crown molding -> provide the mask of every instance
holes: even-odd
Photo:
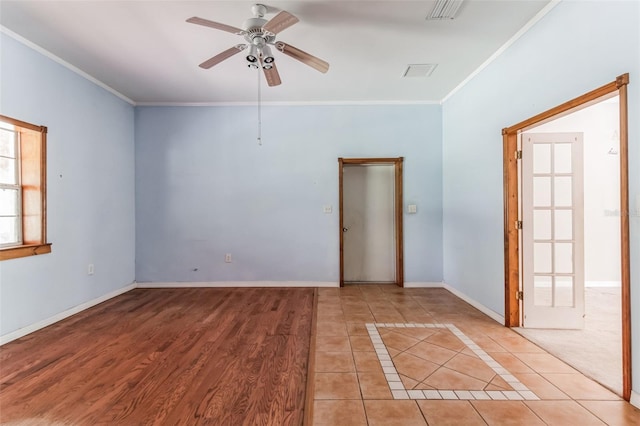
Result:
[[[1,25],[0,26],[0,32],[6,35],[57,63],[61,65],[80,76],[93,83],[133,106],[137,104],[131,99],[99,80],[64,60],[49,51],[25,38]]]
[[[548,13],[559,4],[563,0],[552,0],[532,18],[515,34],[474,71],[442,99],[440,103],[443,104],[456,93],[460,90],[508,49],[512,45],[526,33],[539,21]]]

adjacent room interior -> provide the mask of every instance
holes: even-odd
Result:
[[[0,9],[0,424],[182,423],[199,424],[390,424],[507,424],[516,417],[530,424],[638,424],[640,420],[640,327],[631,327],[625,340],[621,324],[640,324],[640,43],[640,3],[636,1],[393,1],[191,2],[3,1]],[[602,87],[624,88],[622,94],[524,132],[536,137],[529,149],[549,153],[550,163],[531,163],[530,179],[569,179],[582,172],[581,189],[550,185],[550,193],[531,195],[532,235],[517,257],[536,292],[522,299],[511,285],[524,277],[510,275],[507,240],[529,231],[511,219],[504,158],[517,159],[517,149],[505,154],[502,130]],[[573,317],[581,326],[533,326],[525,303],[574,309],[584,299],[584,313]],[[570,216],[578,194],[583,212]],[[571,133],[574,139],[543,139]],[[563,205],[562,190],[574,200]],[[621,250],[628,248],[627,269]]]
[[[619,98],[615,96],[527,131],[523,136],[542,133],[581,132],[584,171],[583,176],[583,259],[580,263],[584,269],[584,322],[581,328],[570,329],[562,316],[556,319],[553,328],[527,328],[527,319],[519,332],[544,348],[618,393],[622,394],[622,334],[620,264],[620,222],[619,207],[620,203],[619,162],[620,143],[619,136]],[[571,222],[558,220],[555,225],[571,227]],[[550,218],[544,217],[542,226],[551,227]],[[547,286],[541,287],[545,297]]]

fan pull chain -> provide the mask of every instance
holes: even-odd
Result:
[[[258,138],[257,136],[258,145],[262,146],[261,131],[261,79],[260,70],[259,68],[257,73],[258,77]]]

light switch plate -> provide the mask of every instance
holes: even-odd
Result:
[[[324,205],[323,208],[323,212],[327,214],[333,213],[332,212],[332,205]]]
[[[413,204],[409,204],[408,207],[408,212],[409,214],[413,214],[417,213],[417,205]]]

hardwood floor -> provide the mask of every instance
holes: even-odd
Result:
[[[299,425],[303,421],[310,335],[312,324],[314,289],[291,289],[246,288],[229,289],[137,289],[34,333],[0,347],[0,422],[15,424],[136,424]]]

